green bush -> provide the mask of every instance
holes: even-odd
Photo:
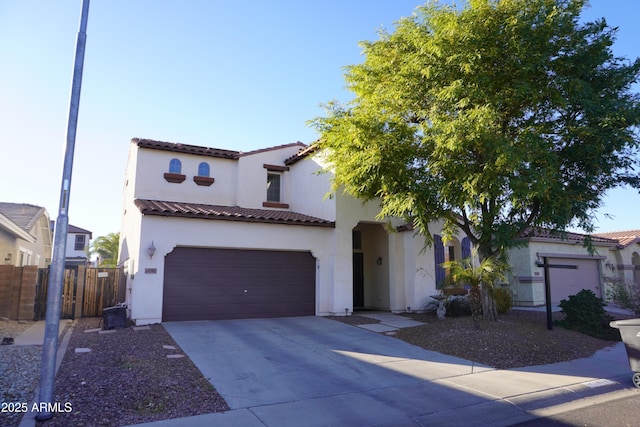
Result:
[[[598,297],[590,290],[582,290],[576,294],[569,296],[568,300],[564,299],[559,304],[561,311],[564,315],[564,319],[556,322],[560,326],[593,336],[599,338],[609,340],[620,340],[617,331],[610,327],[608,323],[614,319],[608,314],[604,308],[606,304],[603,299]]]
[[[498,287],[493,290],[493,296],[496,303],[496,309],[498,313],[503,314],[509,312],[511,309],[513,304],[511,291],[507,288]]]

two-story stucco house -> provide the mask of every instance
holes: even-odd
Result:
[[[91,239],[92,239],[92,232],[70,224],[69,223],[67,235],[65,257],[65,264],[67,267],[71,267],[79,265],[86,265],[89,261],[87,254],[87,250]]]
[[[445,274],[439,264],[446,259],[458,259],[469,251],[468,239],[461,236],[445,245],[436,237],[436,245],[423,251],[425,242],[399,219],[378,219],[379,206],[375,203],[365,203],[340,193],[327,197],[330,191],[331,174],[319,174],[323,164],[322,155],[303,143],[296,143],[244,152],[133,138],[130,145],[124,188],[124,206],[119,259],[127,274],[127,300],[131,318],[139,325],[164,321],[314,315],[343,315],[361,307],[394,311],[419,310],[436,290],[436,283]],[[432,231],[438,234],[439,224],[434,222]]]

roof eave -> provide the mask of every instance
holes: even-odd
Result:
[[[31,243],[35,243],[36,238],[21,228],[12,221],[5,216],[0,213],[0,226],[15,236]]]

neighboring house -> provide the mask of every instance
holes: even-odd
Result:
[[[434,246],[425,248],[424,240],[398,219],[380,219],[378,203],[364,203],[340,192],[329,197],[331,174],[318,174],[324,164],[321,154],[300,142],[248,152],[243,152],[133,138],[130,145],[124,190],[124,211],[120,239],[119,263],[127,272],[127,302],[131,318],[139,325],[163,321],[314,315],[343,315],[359,308],[381,309],[397,312],[422,309],[446,273],[439,265],[442,261],[460,258],[470,250],[468,240],[461,236],[444,245],[438,237]],[[431,231],[440,236],[441,223],[431,225]]]
[[[44,268],[50,264],[52,255],[52,237],[49,216],[45,208],[38,206],[27,204],[0,202],[0,256],[0,260],[3,264],[21,267],[22,266],[33,265]]]
[[[88,265],[89,260],[87,252],[90,241],[92,238],[92,232],[69,224],[68,228],[65,255],[65,264],[67,267],[71,267],[79,265]]]
[[[556,304],[569,296],[577,293],[583,289],[591,290],[599,297],[604,297],[603,286],[604,282],[602,278],[604,265],[611,251],[617,247],[618,242],[614,240],[596,236],[592,236],[592,241],[594,252],[590,253],[583,243],[586,236],[582,234],[568,232],[563,236],[553,235],[547,230],[536,229],[528,232],[524,245],[509,250],[509,259],[512,269],[510,276],[510,287],[512,291],[515,305],[524,306],[539,306],[545,304],[545,292],[544,269],[538,265],[547,257],[547,263],[558,266],[566,266],[570,268],[549,268],[549,277],[552,303]]]
[[[615,250],[610,251],[606,266],[607,272],[607,277],[610,282],[620,282],[640,286],[640,230],[623,231],[597,234],[600,237],[614,239],[619,243]]]
[[[545,256],[550,264],[572,268],[549,268],[549,278],[552,303],[556,304],[583,289],[592,290],[599,298],[608,299],[607,286],[615,283],[640,284],[640,230],[596,234],[591,236],[594,251],[590,253],[583,243],[586,235],[568,232],[564,236],[552,235],[548,231],[539,229],[528,233],[524,246],[510,249],[509,260],[512,267],[509,284],[514,296],[514,304],[521,306],[537,306],[545,304],[544,269],[539,266]]]

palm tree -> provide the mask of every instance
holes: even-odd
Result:
[[[476,329],[480,329],[480,318],[491,320],[497,320],[497,312],[493,294],[495,282],[499,280],[506,280],[505,273],[510,267],[504,260],[493,257],[489,257],[485,258],[476,266],[473,260],[478,253],[474,249],[470,257],[461,260],[453,261],[449,261],[442,264],[444,268],[449,270],[449,274],[447,280],[450,284],[470,286],[469,298],[474,325]]]
[[[91,243],[91,252],[99,255],[99,267],[117,267],[117,258],[119,247],[119,233],[109,233],[108,235],[98,237]]]

